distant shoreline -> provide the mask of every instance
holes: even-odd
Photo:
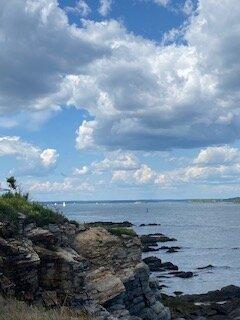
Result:
[[[170,202],[180,202],[201,203],[210,203],[225,202],[236,203],[240,203],[240,197],[234,197],[236,198],[216,199],[149,199],[129,200],[88,200],[90,201],[82,200],[71,200],[45,201],[39,201],[40,203],[47,204],[61,204],[64,202],[70,204],[78,203],[89,204],[114,203],[131,203],[136,204],[145,203],[149,203]]]

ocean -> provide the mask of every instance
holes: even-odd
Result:
[[[177,265],[181,271],[190,271],[194,272],[195,276],[189,279],[183,279],[174,277],[170,277],[168,273],[156,273],[156,275],[165,275],[166,277],[159,280],[167,287],[162,290],[170,294],[176,291],[181,291],[184,293],[204,293],[211,290],[215,290],[231,284],[240,286],[240,205],[231,203],[218,202],[216,203],[195,203],[188,201],[169,201],[151,202],[139,201],[137,202],[113,202],[85,203],[81,202],[71,203],[66,203],[65,207],[58,205],[57,206],[69,219],[73,219],[81,222],[106,221],[121,222],[127,220],[133,223],[135,231],[139,234],[146,234],[159,232],[171,237],[177,238],[177,242],[163,243],[159,245],[179,246],[182,248],[179,252],[170,254],[162,251],[143,254],[144,256],[150,256],[154,255],[162,259],[164,262],[169,261]],[[138,227],[144,223],[153,223],[162,224],[159,226],[154,226]],[[204,267],[208,265],[213,265],[214,269],[198,270],[199,267]]]

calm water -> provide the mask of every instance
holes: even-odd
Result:
[[[179,202],[169,202],[147,203],[83,203],[67,204],[62,210],[70,219],[74,219],[82,222],[99,221],[113,221],[117,222],[126,220],[130,221],[135,225],[135,229],[138,234],[144,234],[160,232],[172,237],[177,238],[177,242],[165,243],[170,246],[173,245],[181,246],[182,250],[178,253],[168,254],[162,251],[155,253],[144,254],[147,255],[155,255],[159,257],[164,261],[170,261],[179,266],[179,270],[196,272],[199,275],[190,279],[168,278],[160,280],[169,287],[163,290],[166,292],[181,291],[185,293],[198,293],[218,289],[229,284],[240,285],[240,205],[225,203],[205,204],[201,203]],[[152,227],[137,227],[143,223],[160,223],[162,226]],[[203,267],[210,264],[217,267],[211,270],[197,270],[198,267]]]

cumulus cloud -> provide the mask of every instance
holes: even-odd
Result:
[[[134,153],[120,151],[110,152],[103,160],[94,162],[88,167],[84,166],[79,169],[80,174],[100,173],[103,180],[108,184],[110,179],[113,184],[120,182],[127,185],[132,185],[140,187],[142,185],[155,185],[164,188],[180,187],[184,185],[189,185],[193,184],[204,185],[230,183],[237,184],[240,180],[240,149],[226,145],[219,147],[210,147],[200,150],[196,157],[191,159],[190,158],[179,161],[176,167],[176,162],[179,158],[173,157],[173,163],[169,157],[167,161],[172,169],[165,170],[157,169],[153,169],[151,163],[147,162],[147,158],[145,163],[141,163]],[[75,172],[79,171],[75,168]]]
[[[21,170],[28,174],[35,172],[35,173],[40,172],[42,173],[47,171],[53,167],[56,163],[59,155],[55,149],[45,149],[43,150],[36,146],[27,142],[23,141],[20,137],[14,136],[2,136],[0,139],[0,157],[8,156],[12,156],[21,162],[22,166]]]
[[[222,146],[220,147],[209,147],[205,149],[200,151],[199,155],[197,157],[193,162],[196,164],[200,165],[204,165],[208,166],[208,165],[229,164],[239,162],[240,162],[240,151],[236,148],[231,147],[227,146]]]
[[[0,46],[5,49],[0,51],[0,115],[23,111],[39,111],[45,109],[57,110],[64,101],[59,98],[47,105],[43,103],[50,95],[59,92],[59,89],[66,76],[70,74],[81,73],[86,66],[95,59],[106,54],[109,49],[102,43],[88,35],[86,28],[78,28],[74,25],[70,25],[66,14],[58,5],[57,0],[31,0],[27,1],[17,0],[10,1],[4,0],[0,2],[1,19],[0,30]],[[77,6],[81,5],[81,0]]]
[[[116,171],[123,170],[135,170],[139,168],[140,166],[139,160],[137,158],[134,154],[125,152],[118,151],[116,152],[111,153],[103,160],[98,162],[94,162],[92,165],[92,169],[94,170],[101,171],[112,170]]]
[[[106,171],[107,170],[112,173],[112,177],[111,182],[117,182],[122,181],[120,182],[142,185],[140,184],[152,183],[154,178],[156,175],[155,171],[151,169],[148,165],[140,163],[139,159],[133,154],[119,151],[118,152],[114,152],[110,154],[110,156],[106,158],[102,161],[95,163],[94,162],[92,166],[94,170]]]
[[[70,25],[65,11],[60,8],[56,0],[30,0],[26,1],[16,0],[11,1],[3,0],[0,5],[1,14],[0,35],[0,44],[3,49],[0,54],[0,114],[4,115],[20,111],[31,113],[35,112],[57,110],[63,106],[73,106],[86,109],[93,120],[83,122],[78,129],[76,144],[78,149],[102,147],[107,149],[138,150],[167,150],[173,148],[182,148],[203,147],[228,143],[240,138],[240,113],[239,109],[240,87],[239,75],[240,65],[239,59],[240,47],[239,31],[240,27],[238,0],[224,0],[220,3],[214,0],[200,0],[196,14],[190,18],[182,33],[183,41],[179,45],[177,41],[169,45],[159,44],[128,32],[121,23],[111,20],[102,22],[84,21],[82,27]]]
[[[145,183],[151,181],[155,175],[156,174],[150,167],[145,164],[143,164],[139,169],[135,171],[134,176],[137,182],[141,183]]]
[[[240,153],[239,149],[227,146],[222,147],[211,147],[200,150],[188,165],[177,167],[176,169],[173,163],[168,170],[154,169],[151,163],[142,163],[134,153],[119,151],[108,153],[103,160],[76,168],[71,176],[67,177],[60,181],[51,181],[35,182],[30,184],[30,190],[34,193],[52,193],[64,192],[68,193],[75,192],[83,192],[91,195],[91,192],[98,192],[102,186],[111,186],[112,190],[116,190],[116,188],[133,188],[140,191],[142,187],[165,190],[183,190],[192,186],[199,188],[203,188],[208,187],[210,192],[217,186],[233,186],[239,184],[240,180]],[[95,179],[96,174],[101,174],[101,179],[97,183]]]
[[[87,149],[94,147],[96,147],[94,142],[93,135],[94,130],[96,123],[95,121],[88,121],[84,120],[79,128],[76,132],[77,136],[76,141],[76,147],[78,150]]]
[[[70,7],[68,6],[64,8],[67,12],[78,14],[83,17],[87,17],[91,12],[91,8],[88,5],[84,0],[80,0],[76,3],[75,7]]]
[[[238,56],[240,49],[240,43],[238,33],[240,26],[236,0],[224,1],[220,4],[215,1],[200,0],[198,10],[198,14],[192,17],[189,24],[184,30],[184,38],[187,44],[162,46],[128,33],[121,25],[113,21],[106,24],[106,29],[115,29],[114,38],[108,37],[108,41],[112,47],[112,56],[92,64],[88,74],[93,80],[95,91],[94,101],[95,109],[90,105],[89,110],[95,118],[92,132],[87,138],[93,144],[112,149],[117,148],[135,150],[162,150],[172,148],[188,148],[206,146],[233,141],[240,137],[240,129],[239,125],[240,113],[238,106],[239,100],[240,84],[238,75],[240,67]],[[78,140],[82,138],[80,125]]]
[[[40,157],[44,166],[47,167],[51,166],[55,164],[59,155],[58,154],[56,150],[54,149],[45,149],[40,155]]]
[[[141,164],[140,168],[136,170],[126,171],[128,170],[117,170],[113,172],[111,181],[114,182],[123,182],[129,184],[141,185],[146,184],[153,184],[154,182],[155,177],[157,177],[157,173],[153,170],[147,165],[145,164]]]
[[[240,179],[240,150],[229,146],[225,146],[221,147],[210,147],[201,150],[197,156],[192,162],[189,166],[185,167],[175,170],[171,170],[167,172],[162,172],[157,174],[155,181],[156,184],[164,186],[168,186],[173,185],[177,186],[188,183],[189,184],[194,183],[210,185],[213,184],[219,184],[230,183],[234,184],[239,183]]]
[[[101,15],[105,17],[106,16],[108,15],[111,9],[111,8],[113,1],[114,0],[100,0],[99,10],[98,10]]]
[[[126,152],[119,150],[118,151],[110,152],[106,155],[104,159],[100,161],[96,161],[92,162],[89,166],[85,166],[78,168],[74,168],[74,174],[76,175],[97,174],[101,174],[102,178],[109,182],[109,176],[112,182],[121,182],[134,184],[139,185],[149,183],[153,183],[154,179],[156,176],[156,172],[147,165],[140,162],[136,155],[130,152]]]

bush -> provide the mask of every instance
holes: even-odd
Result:
[[[18,213],[22,213],[22,214],[26,215],[26,223],[35,222],[37,226],[41,227],[47,225],[51,223],[55,223],[59,224],[64,222],[68,220],[63,216],[63,215],[45,207],[38,203],[30,202],[25,195],[22,195],[18,193],[8,193],[0,197],[0,221],[7,221],[14,225],[15,228],[17,228],[18,222]]]
[[[9,222],[13,227],[13,231],[14,229],[15,233],[18,233],[18,214],[16,210],[11,206],[8,204],[4,202],[6,201],[1,201],[1,197],[0,200],[0,221],[3,222]]]
[[[137,235],[135,231],[131,228],[128,228],[121,227],[117,228],[111,228],[107,229],[111,234],[119,236],[123,235],[127,235],[133,237]]]

